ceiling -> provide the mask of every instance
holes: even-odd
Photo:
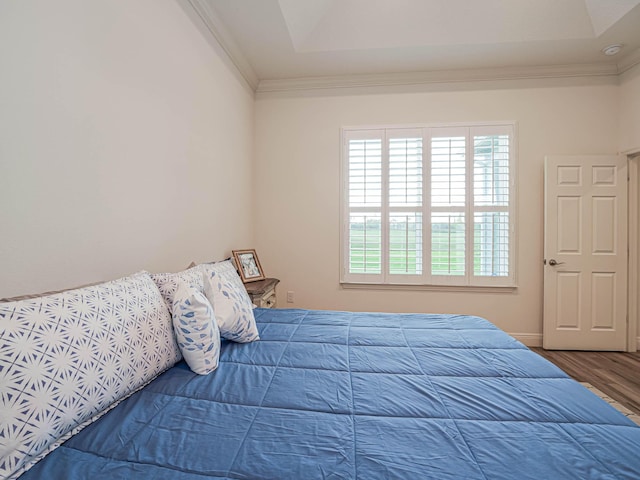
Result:
[[[618,74],[640,62],[640,0],[184,0],[195,11],[253,88],[258,91],[288,85],[347,84],[355,79],[374,79],[391,82],[420,78],[431,79],[514,76],[519,77],[550,75],[607,75]],[[616,56],[605,56],[601,49],[614,44],[622,44],[622,50]]]

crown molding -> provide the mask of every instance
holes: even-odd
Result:
[[[176,0],[202,33],[212,46],[226,57],[227,62],[233,68],[248,85],[251,91],[255,93],[259,84],[259,79],[252,67],[235,41],[213,8],[204,0]]]
[[[550,66],[486,68],[415,72],[405,72],[308,77],[276,79],[260,79],[211,4],[205,0],[176,0],[215,49],[224,55],[226,61],[245,82],[251,91],[257,96],[266,96],[282,94],[299,94],[326,91],[381,89],[387,91],[421,86],[523,80],[530,80],[610,77],[614,78],[640,64],[640,48],[624,56],[618,64],[575,64]]]
[[[624,73],[639,64],[640,64],[640,47],[629,54],[624,56],[618,64],[618,73],[620,74]]]
[[[279,93],[295,91],[308,91],[328,89],[380,87],[402,87],[420,85],[471,82],[485,82],[494,81],[597,77],[616,77],[620,71],[615,64],[581,64],[579,65],[541,66],[533,67],[509,67],[422,72],[354,75],[346,76],[324,76],[288,79],[266,80],[260,80],[256,91],[258,95],[262,94]]]

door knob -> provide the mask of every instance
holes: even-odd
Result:
[[[550,259],[548,263],[549,263],[550,267],[551,266],[561,265],[565,263],[566,262],[558,262],[554,259]]]

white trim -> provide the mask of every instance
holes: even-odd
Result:
[[[615,64],[581,64],[579,65],[543,66],[535,67],[512,67],[450,70],[423,72],[326,76],[280,79],[264,79],[259,82],[256,93],[261,94],[297,91],[309,91],[329,89],[421,85],[444,83],[495,81],[500,80],[512,80],[535,79],[617,76],[620,72]]]
[[[340,128],[345,131],[358,130],[360,137],[360,132],[367,130],[371,130],[378,131],[390,129],[407,130],[430,129],[432,130],[437,129],[444,134],[448,134],[444,129],[449,129],[449,134],[455,134],[461,128],[475,128],[486,127],[495,131],[496,127],[508,125],[513,125],[517,126],[517,121],[511,120],[491,120],[493,121],[454,122],[434,123],[390,124],[362,125],[345,125]],[[424,136],[425,141],[430,137]],[[374,135],[369,138],[377,138]]]
[[[622,151],[618,154],[622,155],[625,155],[631,158],[633,158],[639,155],[640,155],[640,146],[636,147],[633,147],[633,148]]]
[[[632,155],[628,155],[628,162],[628,253],[628,292],[627,299],[628,303],[627,320],[627,352],[636,352],[639,344],[637,336],[638,332],[638,325],[640,314],[640,300],[637,293],[640,289],[640,246],[639,231],[640,209],[639,198],[640,182],[639,165],[640,159]]]
[[[622,74],[629,70],[640,63],[640,48],[638,48],[629,54],[625,55],[617,65],[619,75]]]
[[[521,342],[528,347],[542,347],[542,334],[524,333],[508,333],[517,340]]]
[[[350,289],[359,290],[390,290],[413,291],[429,291],[452,292],[479,293],[499,293],[510,294],[516,292],[519,286],[515,285],[478,285],[468,286],[464,285],[428,284],[420,284],[410,283],[406,284],[392,283],[383,284],[379,283],[352,282],[342,281],[340,283],[341,288],[348,290]]]
[[[230,64],[246,83],[252,92],[255,93],[259,85],[259,79],[252,67],[231,35],[219,17],[211,3],[204,0],[176,0],[188,16],[194,23],[198,29],[213,47],[223,53]]]

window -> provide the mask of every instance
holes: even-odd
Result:
[[[475,286],[515,286],[514,246],[515,242],[514,213],[515,186],[514,145],[514,124],[483,124],[483,125],[406,128],[346,128],[342,130],[343,146],[343,188],[342,205],[343,219],[341,281],[348,283],[405,284]]]

